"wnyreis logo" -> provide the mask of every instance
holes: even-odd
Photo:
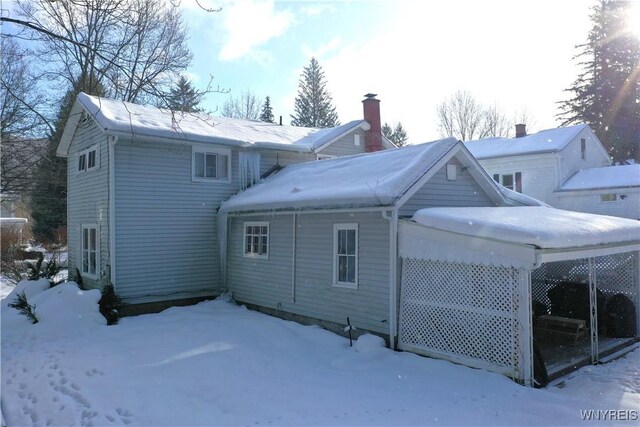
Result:
[[[639,419],[637,410],[581,410],[580,414],[583,421],[636,421]]]

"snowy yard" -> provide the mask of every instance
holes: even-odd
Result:
[[[11,287],[2,282],[2,411],[8,426],[45,425],[503,425],[601,425],[602,421],[583,422],[581,411],[601,410],[617,412],[593,413],[593,417],[619,418],[611,424],[636,425],[640,398],[639,350],[608,364],[583,368],[566,379],[562,387],[553,386],[543,390],[527,389],[502,376],[407,353],[394,352],[382,347],[378,339],[366,334],[350,349],[348,340],[316,327],[303,326],[250,311],[221,299],[188,307],[172,308],[158,314],[124,318],[115,326],[105,326],[97,313],[97,291],[82,292],[70,284],[62,285],[30,298],[42,320],[34,326],[6,304]]]

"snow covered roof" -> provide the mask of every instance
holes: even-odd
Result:
[[[578,172],[568,179],[560,188],[561,191],[586,190],[614,188],[636,187],[640,187],[640,164],[634,164],[632,165],[624,165],[603,167],[587,169]]]
[[[561,210],[542,206],[527,206],[523,207],[479,207],[457,208],[428,208],[417,211],[412,219],[420,224],[440,230],[466,235],[519,244],[532,245],[538,248],[573,248],[608,244],[631,243],[640,243],[640,222],[636,220]]]
[[[489,138],[464,142],[466,146],[477,159],[481,159],[526,154],[531,154],[560,151],[564,148],[584,129],[589,129],[589,125],[584,124],[572,126],[545,130],[527,136],[516,138]]]
[[[200,113],[181,113],[150,106],[144,106],[116,100],[98,97],[80,93],[77,98],[69,123],[65,129],[58,152],[63,155],[67,150],[83,109],[91,116],[106,133],[126,137],[138,136],[173,140],[241,146],[249,146],[307,152],[315,150],[334,141],[346,133],[359,127],[365,130],[369,129],[369,124],[363,120],[357,120],[338,127],[325,129],[280,125],[253,120],[245,120],[222,117],[214,117]]]
[[[319,161],[291,165],[223,203],[221,208],[222,212],[278,210],[286,209],[388,206],[393,204],[425,173],[459,142],[453,137],[433,142],[396,149]]]

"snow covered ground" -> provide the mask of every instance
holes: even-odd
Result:
[[[30,299],[41,322],[33,325],[8,306],[10,286],[2,282],[1,318],[2,322],[2,411],[8,426],[49,425],[173,425],[602,425],[603,417],[618,419],[603,424],[636,425],[640,400],[640,349],[608,364],[583,368],[567,378],[562,386],[539,390],[524,388],[503,376],[384,348],[378,338],[365,334],[351,349],[347,340],[317,327],[304,326],[260,314],[220,299],[189,307],[171,308],[161,313],[121,319],[117,326],[106,326],[97,313],[97,291],[82,292],[72,283],[46,290],[34,289]],[[601,421],[583,422],[588,410],[617,411],[590,413]]]

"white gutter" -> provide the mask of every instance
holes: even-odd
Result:
[[[184,144],[190,145],[196,143],[211,145],[220,145],[228,147],[263,149],[271,149],[303,153],[312,153],[313,151],[310,147],[291,143],[279,143],[263,141],[264,142],[257,141],[253,142],[249,141],[243,141],[220,137],[209,137],[177,133],[174,135],[151,135],[140,133],[133,133],[129,131],[102,129],[106,134],[129,140],[134,140],[138,142],[162,142]]]
[[[376,207],[366,207],[356,208],[318,209],[296,210],[268,211],[268,210],[245,212],[232,213],[221,211],[230,217],[262,216],[302,214],[348,213],[369,212],[382,212],[389,211],[394,208],[391,206],[378,206]]]
[[[118,136],[108,136],[108,149],[109,165],[108,174],[109,196],[109,251],[110,273],[110,282],[116,289],[116,260],[115,229],[116,225],[115,218],[115,145],[118,140]]]
[[[397,268],[398,258],[397,254],[398,218],[398,207],[393,207],[391,218],[387,214],[388,210],[381,213],[383,218],[390,221],[389,236],[389,286],[390,290],[389,295],[389,345],[391,349],[396,350],[397,319],[398,292],[397,285]]]
[[[293,214],[292,217],[293,230],[292,235],[292,275],[291,279],[292,283],[291,296],[293,304],[296,302],[296,251],[297,229],[297,214]]]

